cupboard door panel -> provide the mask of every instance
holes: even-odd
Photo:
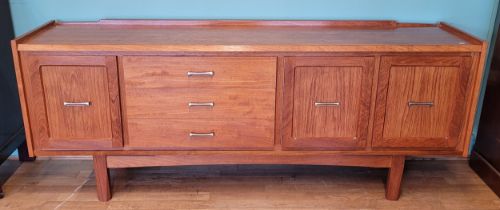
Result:
[[[294,103],[293,138],[356,138],[358,118],[359,113],[357,107],[359,107],[362,83],[363,69],[360,67],[296,67],[295,72]]]
[[[287,58],[285,73],[285,98],[286,104],[284,116],[293,116],[285,123],[284,146],[291,149],[312,149],[316,150],[347,149],[365,148],[367,140],[369,113],[371,97],[372,79],[374,59],[370,57],[303,57],[299,58]]]
[[[468,77],[470,65],[470,58],[466,57],[384,57],[382,61],[379,83],[379,101],[377,110],[380,115],[376,120],[374,147],[390,147],[432,149],[439,149],[454,148],[458,143],[464,117],[466,91],[468,86]]]
[[[110,56],[55,56],[33,55],[24,55],[23,68],[27,70],[28,75],[24,78],[25,82],[30,121],[36,150],[103,150],[123,147],[120,112],[120,104],[118,86],[118,77],[116,57]]]
[[[106,71],[105,67],[69,66],[41,66],[41,74],[47,112],[48,125],[51,138],[60,139],[82,139],[86,138],[101,139],[112,138]]]

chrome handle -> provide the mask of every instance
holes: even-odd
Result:
[[[435,104],[432,102],[418,102],[410,101],[409,100],[408,105],[411,109],[412,106],[426,106],[431,107]]]
[[[317,107],[330,106],[340,106],[340,102],[316,102],[313,104]]]
[[[199,106],[203,106],[214,107],[214,103],[212,102],[189,102],[188,105],[190,107]]]
[[[63,105],[69,107],[87,107],[91,105],[91,102],[63,102]]]
[[[214,76],[214,72],[213,71],[199,72],[188,71],[187,74],[188,77],[195,76],[210,76],[210,77]]]
[[[213,132],[206,133],[202,133],[190,132],[189,135],[191,137],[211,137],[215,136],[215,133]]]

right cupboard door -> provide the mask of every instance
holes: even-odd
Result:
[[[380,66],[376,112],[374,127],[374,137],[372,146],[376,148],[396,148],[416,150],[454,150],[462,137],[462,131],[465,115],[466,96],[469,84],[469,73],[471,65],[471,58],[459,56],[392,56],[382,58]]]

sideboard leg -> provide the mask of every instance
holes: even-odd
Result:
[[[27,149],[27,144],[28,143],[24,142],[18,147],[18,155],[19,161],[23,162],[30,161],[35,161],[36,159],[36,157],[29,157],[28,148]]]
[[[386,186],[386,199],[391,200],[398,200],[400,196],[401,189],[401,185],[404,168],[405,160],[405,156],[393,156],[392,159],[391,167],[389,169]]]
[[[94,164],[94,171],[96,179],[97,196],[100,202],[101,201],[109,201],[111,198],[110,184],[109,177],[109,170],[107,167],[107,163],[106,156],[102,155],[96,155],[98,156],[93,156]]]

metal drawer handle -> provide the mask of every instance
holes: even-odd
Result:
[[[317,107],[332,106],[340,106],[340,102],[316,102],[313,104]]]
[[[214,72],[213,71],[199,72],[188,71],[187,74],[188,77],[195,76],[210,76],[210,77],[214,76]]]
[[[214,102],[189,102],[188,105],[189,107],[200,106],[214,107]]]
[[[189,135],[191,137],[214,137],[215,135],[215,133],[213,132],[206,133],[202,133],[190,132]]]
[[[91,105],[91,102],[63,102],[63,105],[67,107],[87,107]]]
[[[432,102],[418,102],[410,101],[409,100],[408,105],[410,108],[414,106],[426,106],[431,107],[435,104]]]

